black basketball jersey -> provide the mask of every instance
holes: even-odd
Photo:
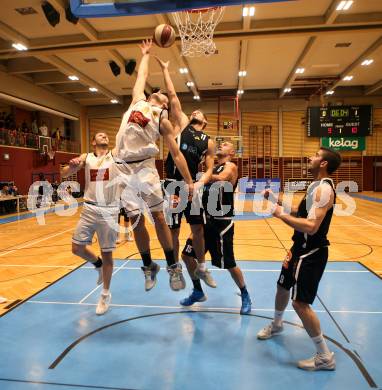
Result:
[[[229,188],[224,188],[223,183],[216,182],[207,184],[204,188],[202,200],[205,213],[213,217],[220,218],[232,218],[234,215],[234,193],[238,183],[237,179],[233,186],[229,186]],[[226,163],[224,163],[214,167],[213,172],[214,175],[221,173],[224,169]],[[213,208],[214,210],[214,214],[211,214],[208,208],[208,202],[214,202],[210,204],[210,209]],[[231,188],[231,191],[227,190]]]
[[[332,179],[326,178],[320,181],[316,181],[309,186],[305,195],[298,208],[297,217],[302,218],[307,218],[310,210],[314,204],[315,188],[323,182],[328,183],[331,187],[334,193],[334,202],[332,207],[327,212],[317,232],[313,235],[309,235],[306,233],[299,232],[295,230],[292,239],[294,243],[293,247],[298,250],[309,250],[324,247],[330,245],[327,235],[331,221],[336,200],[336,195]],[[309,209],[306,208],[308,204]]]
[[[192,179],[196,182],[196,176],[198,172],[198,168],[208,148],[208,144],[209,136],[202,131],[195,130],[193,126],[189,125],[177,136],[176,140],[179,146],[180,150],[184,156],[188,166]],[[170,153],[169,152],[165,165],[167,179],[183,180],[183,178],[176,166]]]

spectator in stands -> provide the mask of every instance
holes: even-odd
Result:
[[[10,195],[14,196],[18,196],[19,195],[18,188],[14,185],[12,185],[10,186],[8,191]]]
[[[41,135],[47,137],[49,133],[48,128],[45,122],[42,122],[42,124],[39,129]]]
[[[21,131],[25,133],[28,133],[29,131],[29,129],[27,124],[25,120],[22,122],[21,129]]]
[[[58,127],[57,127],[55,131],[54,130],[51,137],[56,139],[58,142],[60,139],[60,131]]]
[[[14,197],[19,195],[18,190],[18,188],[13,184],[14,185],[10,185],[8,189],[8,193],[10,196],[14,196]],[[17,201],[15,200],[10,200],[8,204],[8,212],[16,212],[17,208]]]
[[[1,196],[9,196],[9,187],[6,185],[4,185],[1,190]]]
[[[10,201],[6,200],[6,201],[1,202],[1,207],[2,205],[1,212],[4,213],[8,213],[12,211],[12,201]],[[7,197],[10,195],[9,190],[9,186],[5,184],[1,190],[1,196],[3,197]]]
[[[34,119],[31,126],[32,132],[33,134],[38,135],[39,131],[37,123],[37,121],[38,120]]]
[[[14,117],[12,113],[9,113],[5,118],[5,128],[11,130],[16,130],[16,125]]]

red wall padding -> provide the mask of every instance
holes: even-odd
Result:
[[[32,181],[32,173],[54,173],[58,174],[56,179],[60,182],[59,172],[60,168],[60,164],[66,163],[76,155],[63,152],[56,153],[54,160],[46,162],[47,164],[40,159],[38,151],[1,146],[0,149],[0,181],[14,181],[19,190],[20,194],[27,194]],[[84,175],[82,170],[78,174],[78,180],[83,191],[84,185]],[[4,160],[4,154],[9,154],[9,160]],[[50,178],[46,178],[49,182]]]

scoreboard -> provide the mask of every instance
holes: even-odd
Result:
[[[372,105],[362,105],[360,106],[340,106],[318,107],[309,107],[307,115],[307,135],[314,137],[331,137],[352,136],[356,137],[361,136],[367,136],[372,134]]]

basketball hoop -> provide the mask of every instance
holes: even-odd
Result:
[[[51,150],[47,152],[47,154],[49,158],[49,160],[53,160],[55,156],[55,151],[53,150]]]
[[[222,18],[225,8],[226,7],[216,7],[197,9],[193,9],[174,13],[174,19],[178,29],[182,45],[182,55],[189,57],[209,56],[215,53],[216,49],[216,45],[213,41],[213,35],[216,27]]]
[[[55,156],[55,150],[51,149],[48,145],[42,145],[42,149],[40,151],[40,155],[42,160],[47,164],[47,162],[53,160]]]

